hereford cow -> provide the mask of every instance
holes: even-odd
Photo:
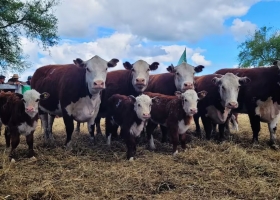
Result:
[[[233,112],[243,113],[247,113],[249,117],[253,133],[253,142],[256,143],[258,142],[258,136],[260,129],[260,122],[267,122],[270,134],[270,143],[273,148],[280,148],[276,143],[276,132],[277,124],[279,120],[280,116],[279,112],[280,104],[280,65],[280,61],[275,61],[271,67],[262,67],[247,69],[234,68],[230,69],[222,69],[217,71],[216,73],[223,74],[230,72],[236,74],[240,76],[245,76],[249,77],[252,81],[252,83],[243,87],[240,92],[238,100],[240,106]]]
[[[108,73],[107,78],[105,85],[106,85],[106,89],[102,93],[102,99],[100,107],[100,110],[96,119],[97,133],[101,133],[100,125],[100,121],[101,117],[106,117],[107,103],[108,98],[115,94],[128,95],[138,96],[140,94],[146,89],[149,81],[149,72],[157,69],[159,64],[158,62],[155,62],[150,65],[145,61],[141,60],[137,60],[133,65],[128,62],[123,63],[123,65],[126,70],[119,70],[113,71]],[[117,137],[117,132],[111,134],[114,139]],[[79,124],[76,126],[79,127]]]
[[[198,103],[198,113],[194,117],[197,132],[200,133],[200,129],[198,119],[200,115],[206,134],[206,139],[210,139],[212,131],[212,122],[224,125],[219,127],[223,129],[225,123],[231,110],[237,108],[238,104],[237,100],[240,86],[246,83],[250,82],[250,79],[246,77],[239,77],[231,73],[227,73],[224,75],[214,74],[202,76],[200,77],[196,77],[195,82],[195,86],[197,91],[205,90],[209,93],[203,100]],[[221,140],[223,135],[219,135]]]
[[[163,94],[147,92],[143,93],[155,99],[155,103],[152,104],[151,117],[148,123],[146,128],[147,134],[151,149],[155,149],[153,137],[152,133],[153,135],[154,130],[158,124],[165,126],[170,134],[173,145],[173,155],[176,155],[178,153],[177,148],[179,141],[179,134],[181,137],[181,145],[184,150],[186,147],[186,132],[189,128],[194,114],[197,113],[197,101],[205,97],[207,93],[206,91],[202,91],[197,94],[194,89],[190,89],[182,93],[178,91],[176,92],[176,96],[163,95]]]
[[[34,73],[31,84],[31,88],[33,88],[40,92],[45,91],[49,93],[50,97],[45,101],[41,101],[39,105],[40,110],[39,111],[40,117],[42,121],[44,132],[45,140],[52,139],[52,126],[55,115],[62,116],[65,124],[67,136],[66,143],[67,148],[71,148],[71,138],[74,127],[73,119],[79,122],[87,122],[89,131],[93,137],[92,133],[94,125],[94,121],[98,112],[101,100],[100,93],[105,87],[107,72],[108,67],[114,67],[118,63],[118,59],[113,59],[108,62],[96,55],[87,61],[83,61],[79,58],[75,61],[77,65],[72,64],[64,65],[50,65],[39,68]],[[49,118],[47,113],[51,114]]]
[[[12,162],[15,162],[14,158],[15,154],[15,150],[18,145],[20,141],[20,135],[24,135],[26,138],[26,140],[29,150],[28,156],[33,159],[35,159],[34,155],[33,144],[33,134],[37,125],[38,117],[38,105],[41,100],[45,100],[49,97],[49,93],[45,93],[39,94],[36,90],[32,89],[25,92],[23,95],[16,93],[6,92],[8,93],[0,92],[0,115],[2,123],[6,126],[5,132],[6,146],[9,147],[11,143],[11,150],[9,156]]]
[[[115,132],[120,125],[121,129],[121,137],[125,140],[127,147],[127,158],[130,162],[133,160],[136,152],[136,145],[135,138],[139,136],[146,124],[146,122],[150,117],[151,106],[154,99],[152,99],[148,96],[143,94],[139,96],[135,97],[131,95],[129,96],[115,94],[109,98],[107,104],[108,108],[107,113],[106,128],[107,144],[110,145],[111,143],[111,134]]]
[[[203,70],[204,66],[200,65],[194,67],[184,62],[183,63],[175,67],[172,65],[167,68],[168,73],[159,74],[150,76],[150,80],[148,86],[146,90],[148,92],[159,93],[167,95],[174,95],[176,91],[184,92],[188,89],[194,89],[194,77],[195,73],[199,73]],[[160,126],[162,131],[162,142],[166,142],[167,140],[167,131],[165,127],[164,126]]]

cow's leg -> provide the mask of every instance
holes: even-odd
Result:
[[[91,120],[87,122],[88,130],[88,131],[90,135],[90,140],[93,145],[95,142],[94,125],[95,127],[95,117],[94,117],[90,119]]]
[[[77,122],[76,129],[75,128],[75,133],[79,134],[80,132],[80,122]]]
[[[109,147],[111,144],[112,134],[116,132],[117,132],[118,127],[119,126],[113,123],[109,120],[108,121],[106,117],[105,124],[105,135],[106,133],[107,142],[106,142]],[[121,137],[125,138],[127,136],[123,134],[125,134],[125,133],[122,129],[121,131]]]
[[[149,142],[149,146],[151,150],[152,148],[152,150],[156,149],[154,142],[154,138],[153,135],[155,128],[156,130],[157,124],[154,123],[149,120],[147,125],[146,128],[147,138]]]
[[[186,144],[187,134],[185,133],[183,134],[181,134],[181,146],[184,151],[186,150]]]
[[[231,123],[233,128],[235,131],[239,131],[238,120],[237,119],[238,113],[233,113],[230,119],[230,123]]]
[[[100,126],[101,117],[97,116],[95,120],[96,132],[98,134],[102,135],[101,127]]]
[[[48,143],[49,139],[48,128],[48,114],[44,112],[39,108],[39,115],[41,122],[41,128],[43,129],[44,139],[45,143]]]
[[[201,129],[199,123],[199,119],[200,115],[198,114],[196,114],[193,116],[196,128],[196,133],[197,137],[201,138],[202,134],[201,136]]]
[[[252,113],[248,114],[249,116],[249,118],[251,126],[253,133],[253,137],[252,142],[254,143],[258,143],[258,136],[260,129],[260,117],[256,115],[254,114],[256,113]]]
[[[134,159],[134,157],[136,153],[136,145],[135,136],[131,134],[130,133],[130,132],[126,130],[124,134],[126,139],[127,153],[127,158],[129,161],[133,161]]]
[[[279,149],[279,147],[276,143],[276,136],[277,124],[280,118],[280,114],[278,114],[269,124],[268,122],[268,126],[270,134],[270,143],[271,147],[275,149]]]
[[[54,140],[52,129],[55,117],[55,115],[48,115],[48,135],[51,142],[55,141]]]
[[[11,136],[10,139],[11,137],[11,150],[9,156],[11,162],[15,162],[15,150],[17,147],[20,141],[20,134],[16,131],[9,130],[12,132],[10,132]]]
[[[162,138],[161,142],[164,143],[168,142],[168,131],[167,127],[166,127],[162,125],[160,125],[160,127],[162,134]]]
[[[69,150],[73,150],[72,149],[71,139],[74,128],[74,122],[72,117],[68,115],[66,111],[64,109],[63,112],[63,118],[66,130],[67,137],[66,140],[65,144],[67,149]]]
[[[0,118],[0,135],[1,137],[2,126],[2,122]]]
[[[110,134],[111,132],[111,140],[118,140],[117,128],[116,131],[111,130]],[[111,119],[110,115],[109,117],[108,115],[105,119],[105,125],[108,121],[110,124]],[[109,136],[107,134],[109,133],[106,133],[107,138]],[[118,125],[116,125],[117,127],[118,129]]]
[[[212,126],[212,131],[215,135],[217,132],[217,124],[215,122],[211,122]]]
[[[220,124],[218,125],[219,131],[219,140],[222,141],[225,139],[224,132],[225,132],[225,128],[227,123],[227,120],[224,124]]]
[[[10,137],[10,133],[7,126],[6,126],[4,130],[5,139],[6,143],[6,147],[9,148],[10,146],[10,141],[11,143]]]
[[[202,121],[204,128],[204,129],[206,133],[206,139],[209,140],[211,139],[212,127],[211,119],[209,119],[209,118],[205,116],[201,116]]]
[[[36,160],[34,151],[33,147],[34,141],[34,131],[32,132],[28,135],[26,137],[26,142],[28,146],[28,157],[33,160]]]
[[[173,149],[172,152],[174,157],[177,153],[178,155],[177,145],[178,147],[179,141],[179,136],[178,129],[177,125],[173,126],[175,125],[172,126],[168,125],[169,129],[169,134],[170,132],[171,140],[173,145]]]

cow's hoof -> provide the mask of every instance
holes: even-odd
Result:
[[[129,162],[133,162],[134,161],[134,157],[130,157],[129,160]]]
[[[13,164],[16,163],[15,159],[13,157],[10,162]]]
[[[66,149],[65,147],[66,151],[72,151],[73,150],[72,146],[72,142],[71,141],[66,144]]]
[[[107,138],[107,142],[106,142],[109,147],[111,146],[111,133]]]
[[[30,158],[28,159],[33,162],[33,161],[37,161],[37,158],[34,156],[33,156]]]
[[[177,150],[171,155],[176,156],[178,154],[178,150]]]
[[[279,149],[279,145],[275,144],[272,144],[271,147],[272,149],[277,150]]]

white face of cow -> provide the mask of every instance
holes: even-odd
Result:
[[[230,109],[234,109],[238,107],[238,103],[237,100],[239,92],[240,85],[250,82],[250,79],[246,77],[239,77],[235,75],[232,73],[226,73],[224,76],[223,74],[221,78],[216,77],[212,79],[212,82],[219,87],[219,93],[221,98],[221,102],[224,107],[226,107]]]
[[[167,68],[168,71],[175,74],[174,79],[175,77],[175,85],[178,91],[184,92],[185,91],[189,89],[194,89],[194,74],[202,71],[204,67],[205,66],[200,65],[196,67],[194,67],[184,62],[183,63],[175,67],[172,65]]]
[[[197,105],[198,101],[205,97],[207,94],[207,92],[206,91],[202,91],[198,93],[196,93],[196,91],[192,89],[188,89],[190,90],[187,90],[183,93],[179,92],[181,91],[176,91],[175,94],[178,98],[181,98],[182,102],[183,106],[182,104],[184,110],[187,115],[188,116],[192,116],[197,113]]]
[[[143,94],[139,96],[136,97],[136,98],[133,96],[129,96],[133,99],[134,103],[134,109],[139,119],[144,120],[142,121],[149,119],[150,117],[151,108],[152,104],[152,98],[151,98],[148,96]]]
[[[128,62],[123,63],[124,67],[128,70],[131,70],[132,72],[132,84],[135,90],[140,93],[144,91],[147,87],[149,80],[149,72],[158,68],[159,63],[157,62],[155,62],[150,65],[145,61],[141,60],[138,60],[132,65]]]
[[[86,69],[86,75],[85,73],[86,79],[86,84],[87,82],[89,92],[93,95],[98,93],[102,90],[105,89],[105,84],[107,73],[107,71],[108,67],[112,67],[116,66],[119,60],[117,59],[112,59],[112,60],[108,62],[96,55],[87,61],[83,61],[79,58],[73,61],[78,66]]]
[[[47,99],[49,96],[49,94],[47,93],[43,93],[41,94],[36,91],[37,90],[31,89],[33,90],[29,90],[24,93],[22,99],[23,102],[25,107],[25,111],[32,119],[38,113],[38,109],[39,101]]]

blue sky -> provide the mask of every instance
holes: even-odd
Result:
[[[54,11],[59,20],[58,29],[61,40],[58,46],[52,47],[48,51],[44,51],[35,44],[22,37],[22,43],[25,54],[29,55],[29,59],[34,66],[21,74],[22,80],[26,79],[28,75],[32,75],[38,67],[48,64],[61,64],[72,63],[72,60],[79,57],[84,60],[90,59],[93,55],[98,55],[106,60],[117,57],[120,61],[116,69],[123,69],[122,62],[128,61],[132,63],[142,58],[149,63],[156,61],[160,63],[159,69],[154,73],[161,73],[166,72],[166,67],[172,63],[176,65],[184,49],[187,48],[187,62],[195,66],[201,64],[205,66],[205,70],[200,75],[212,73],[222,68],[237,66],[238,45],[245,40],[246,35],[263,26],[272,26],[276,29],[280,28],[280,0],[263,1],[255,0],[214,0],[210,1],[206,0],[178,0],[171,2],[166,0],[156,1],[145,0],[128,2],[124,0],[62,0],[61,4]]]

